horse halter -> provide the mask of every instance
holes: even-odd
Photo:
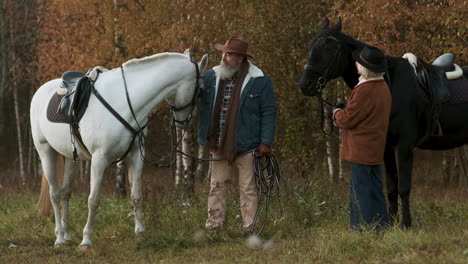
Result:
[[[190,122],[192,118],[192,112],[196,104],[196,102],[200,89],[200,82],[199,84],[200,78],[200,72],[199,67],[196,61],[191,60],[191,62],[195,65],[196,73],[196,80],[195,87],[191,102],[190,102],[184,106],[180,107],[175,106],[168,103],[171,112],[176,112],[181,111],[189,107],[192,107],[192,110],[185,120],[180,121],[180,120],[175,119],[174,114],[173,117],[173,122],[174,122],[183,126],[189,125]]]
[[[322,90],[325,86],[328,81],[328,79],[332,79],[329,75],[329,69],[333,62],[341,57],[343,46],[339,40],[334,37],[329,36],[331,37],[327,37],[327,39],[331,39],[336,41],[338,44],[338,48],[337,48],[333,57],[328,63],[325,68],[325,72],[322,73],[321,69],[318,68],[309,64],[305,64],[304,69],[306,71],[311,71],[317,73],[319,76],[316,83],[317,94],[321,94]],[[323,37],[321,38],[317,38],[319,39],[323,39]]]

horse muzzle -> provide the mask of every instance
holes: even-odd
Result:
[[[303,94],[303,95],[308,96],[315,96],[317,91],[310,80],[301,80],[300,83],[300,87]]]

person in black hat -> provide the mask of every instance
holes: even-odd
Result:
[[[209,70],[204,75],[204,87],[200,95],[200,117],[198,127],[199,131],[198,144],[209,145],[212,158],[223,160],[219,161],[212,161],[211,166],[210,192],[208,199],[208,215],[205,226],[208,231],[215,231],[223,226],[225,218],[228,186],[232,181],[234,171],[238,171],[241,213],[242,219],[242,230],[247,232],[251,230],[258,203],[257,192],[255,183],[253,150],[257,150],[261,156],[269,156],[274,139],[277,105],[270,78],[249,60],[254,57],[248,50],[248,42],[233,35],[224,45],[217,43],[214,47],[223,53],[220,64]]]
[[[340,152],[340,158],[350,162],[351,172],[349,191],[350,225],[352,230],[360,230],[364,225],[379,230],[388,225],[389,221],[382,183],[381,168],[383,161],[386,138],[391,108],[391,97],[390,90],[383,77],[387,67],[385,56],[379,49],[372,47],[365,47],[361,50],[356,50],[352,53],[356,63],[357,70],[360,75],[358,84],[354,87],[349,96],[345,107],[333,109],[333,119],[335,124],[342,129]]]

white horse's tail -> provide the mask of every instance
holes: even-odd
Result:
[[[37,206],[38,208],[38,214],[39,216],[43,216],[50,217],[51,215],[51,210],[52,206],[50,198],[50,188],[46,178],[43,171],[42,175],[41,186],[41,187],[38,204]],[[59,155],[57,158],[56,163],[56,174],[58,178],[59,184],[60,187],[63,178],[64,164],[63,158]]]

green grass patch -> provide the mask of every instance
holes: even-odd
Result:
[[[207,188],[203,188],[191,199],[182,198],[177,193],[168,191],[162,196],[148,197],[144,204],[144,220],[147,230],[141,237],[134,234],[134,218],[129,214],[133,209],[130,201],[109,196],[102,199],[94,225],[93,247],[85,251],[77,250],[87,215],[87,197],[82,194],[75,194],[71,199],[69,224],[73,242],[58,248],[54,248],[54,222],[52,218],[39,217],[36,210],[37,194],[26,193],[0,196],[0,263],[218,263],[468,263],[468,205],[465,193],[428,198],[425,194],[415,193],[412,197],[413,227],[406,231],[394,226],[382,233],[364,232],[360,233],[349,230],[347,193],[345,184],[341,183],[336,186],[311,181],[283,187],[280,199],[273,202],[265,231],[256,243],[249,243],[249,237],[240,231],[241,220],[237,191],[233,190],[229,196],[227,218],[224,228],[215,234],[207,234],[203,229],[206,216]]]

